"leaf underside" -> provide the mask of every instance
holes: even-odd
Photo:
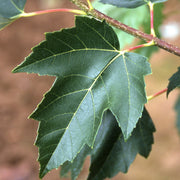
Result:
[[[20,72],[37,73],[41,75],[48,75],[57,77],[52,87],[38,107],[30,117],[40,121],[36,144],[39,148],[39,161],[41,165],[40,174],[41,178],[49,171],[54,168],[58,168],[62,164],[67,161],[72,161],[86,144],[90,147],[92,147],[102,119],[104,111],[108,109],[112,112],[116,119],[124,137],[127,140],[131,134],[138,120],[141,116],[146,99],[144,79],[144,76],[151,73],[150,65],[145,57],[134,53],[123,53],[119,51],[119,44],[118,39],[112,28],[104,22],[88,17],[77,16],[76,19],[76,28],[64,29],[60,31],[46,34],[46,40],[33,49],[33,53],[21,64],[12,72]]]
[[[118,7],[131,8],[135,8],[141,6],[145,4],[148,4],[148,2],[157,3],[161,3],[166,1],[168,0],[101,0],[99,1],[106,4],[110,4]]]
[[[1,0],[0,5],[0,30],[14,21],[19,18],[22,13],[24,13],[24,7],[26,3],[26,0]]]
[[[178,67],[178,71],[171,76],[169,80],[169,83],[167,89],[168,87],[167,93],[167,97],[171,91],[178,87],[180,87],[180,67]]]

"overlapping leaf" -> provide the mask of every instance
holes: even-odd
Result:
[[[63,177],[67,176],[67,173],[70,172],[71,172],[71,180],[73,180],[77,179],[77,178],[80,173],[83,166],[83,164],[85,160],[86,157],[91,153],[92,149],[86,145],[87,146],[84,146],[80,153],[78,153],[76,157],[73,161],[74,162],[68,162],[70,161],[65,162],[61,167],[60,176]]]
[[[169,78],[169,83],[167,88],[168,88],[167,92],[167,96],[168,96],[170,92],[174,89],[178,87],[180,87],[180,67],[178,67],[178,71],[172,75],[170,79]]]
[[[135,8],[148,3],[149,1],[153,3],[159,3],[167,1],[168,0],[100,0],[102,3],[114,5],[118,7],[131,8]]]
[[[22,13],[24,13],[24,8],[26,1],[27,0],[1,0],[0,3],[0,29],[4,28],[6,26],[15,20],[19,18]]]
[[[102,128],[102,132],[106,126],[113,126],[114,129],[111,129],[108,133],[106,137],[102,139],[100,133],[97,137],[98,142],[97,143],[101,142],[99,146],[93,151],[92,158],[88,180],[102,180],[106,178],[111,178],[116,175],[120,171],[126,173],[129,167],[135,158],[138,153],[147,158],[150,152],[153,142],[153,133],[155,130],[153,123],[146,109],[144,109],[142,117],[138,120],[137,126],[134,130],[131,137],[125,142],[123,137],[119,130],[114,118],[113,117],[106,119]]]
[[[87,155],[95,154],[96,152],[104,150],[102,154],[98,154],[102,156],[102,159],[100,159],[99,164],[101,164],[103,160],[104,161],[103,156],[108,153],[109,153],[109,149],[111,149],[114,143],[115,142],[116,142],[118,138],[121,133],[121,130],[117,123],[116,119],[114,117],[110,112],[111,111],[108,111],[104,113],[103,119],[94,144],[93,149],[88,148],[87,146],[83,148],[83,150],[78,154],[76,158],[72,163],[70,162],[66,162],[61,168],[61,175],[63,175],[63,176],[69,171],[71,171],[71,176],[72,180],[75,180],[77,176],[80,172],[80,170]]]
[[[151,119],[146,109],[145,108],[141,119],[139,119],[137,126],[134,130],[131,137],[125,142],[122,135],[121,131],[113,115],[108,111],[104,115],[101,125],[92,150],[86,147],[78,154],[75,160],[71,163],[67,162],[62,166],[61,171],[61,175],[65,175],[69,171],[71,171],[72,180],[75,180],[79,173],[82,167],[84,160],[87,155],[92,155],[92,160],[90,169],[89,180],[102,180],[108,177],[112,177],[116,175],[120,171],[125,173],[126,172],[138,153],[145,157],[147,157],[151,151],[151,147],[153,143],[153,133],[155,129]]]
[[[46,34],[46,40],[33,49],[33,53],[20,65],[13,72],[20,72],[37,73],[41,75],[49,75],[56,76],[57,78],[51,90],[46,94],[44,99],[35,111],[30,117],[40,121],[39,132],[36,144],[39,148],[40,155],[39,160],[41,165],[40,176],[41,178],[50,170],[58,167],[66,161],[72,161],[84,146],[86,144],[92,148],[96,135],[102,119],[103,113],[106,109],[110,109],[116,118],[125,139],[129,138],[138,120],[142,113],[144,104],[146,103],[146,97],[144,87],[144,75],[151,73],[150,65],[145,57],[134,53],[120,53],[118,39],[112,28],[105,23],[88,17],[76,17],[76,27],[71,29],[67,29],[57,32]]]

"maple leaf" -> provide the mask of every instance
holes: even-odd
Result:
[[[127,140],[131,134],[139,118],[141,117],[144,105],[147,101],[145,91],[144,76],[152,72],[146,57],[134,53],[124,52],[120,52],[118,39],[112,28],[104,22],[88,17],[77,16],[76,19],[76,27],[46,34],[46,40],[33,49],[33,53],[21,64],[12,72],[20,72],[37,73],[41,75],[49,75],[57,77],[53,86],[45,96],[43,100],[35,111],[30,117],[40,121],[38,136],[36,143],[40,151],[39,160],[41,165],[40,176],[41,178],[50,170],[58,167],[67,161],[72,161],[86,144],[92,148],[103,116],[104,111],[108,109],[112,112],[121,128],[124,138]]]
[[[152,120],[147,111],[145,107],[142,116],[139,120],[136,127],[133,132],[130,138],[126,141],[125,141],[119,128],[116,122],[114,117],[110,114],[108,114],[108,117],[105,117],[101,127],[100,132],[97,136],[96,142],[95,143],[96,147],[93,151],[91,156],[92,156],[90,171],[89,175],[88,180],[102,180],[106,178],[111,178],[119,172],[126,173],[134,160],[138,153],[144,157],[147,158],[151,150],[152,144],[154,143],[153,136],[153,132],[155,132],[155,128],[153,124]]]

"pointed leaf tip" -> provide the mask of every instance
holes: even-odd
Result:
[[[111,91],[113,95],[111,95],[113,102],[110,107],[111,110],[117,119],[118,123],[122,130],[125,140],[127,140],[130,136],[132,132],[135,127],[138,120],[142,115],[144,104],[147,102],[145,89],[144,76],[150,74],[151,70],[149,62],[148,62],[146,57],[140,55],[135,53],[126,53],[118,57],[116,62],[115,62],[110,66],[113,70],[113,74],[111,75],[112,83],[110,87],[111,87]],[[122,106],[120,106],[120,102],[122,102]]]

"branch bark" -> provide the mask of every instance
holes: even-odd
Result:
[[[103,20],[104,20],[109,24],[119,29],[120,29],[125,32],[134,36],[147,42],[154,41],[155,45],[165,50],[178,56],[180,56],[180,48],[171,44],[166,42],[166,41],[160,39],[149,34],[147,34],[141,31],[128,26],[106,15],[102,13],[95,9],[91,9],[83,2],[79,0],[69,0],[82,10],[88,15],[90,15],[98,19]]]

